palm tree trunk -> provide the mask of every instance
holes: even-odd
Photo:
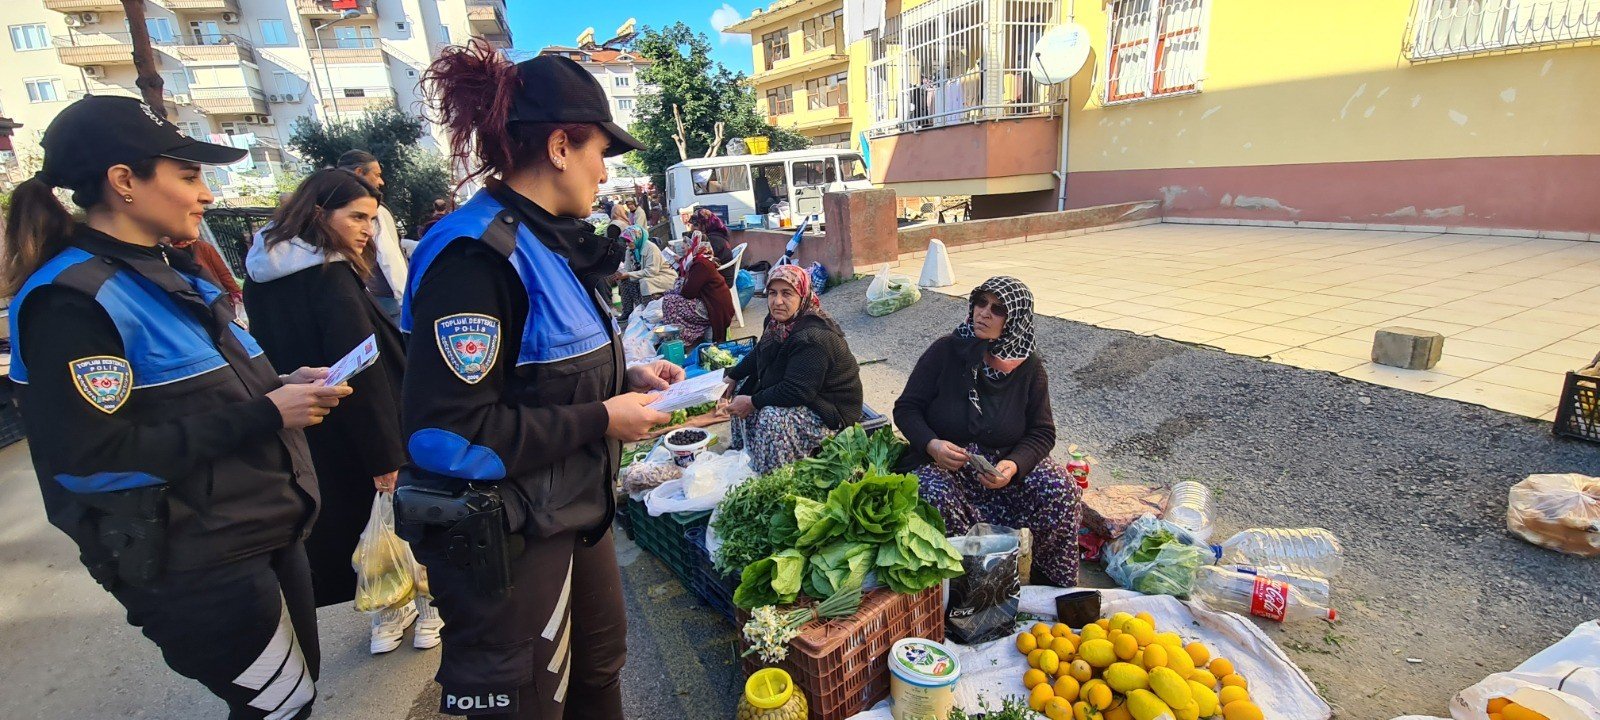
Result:
[[[157,69],[150,36],[146,25],[145,0],[121,0],[127,15],[133,49],[134,65],[138,75],[136,84],[140,89],[145,103],[163,118],[167,115],[163,94],[164,80]]]

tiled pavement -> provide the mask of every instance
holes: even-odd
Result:
[[[1566,371],[1586,365],[1600,348],[1600,243],[1495,236],[1211,225],[1152,224],[1046,240],[951,251],[958,284],[937,291],[961,296],[990,275],[1008,274],[1022,279],[1035,291],[1039,314],[1204,345],[1295,366],[1326,371],[1377,384],[1480,404],[1525,416],[1552,419]],[[1431,371],[1407,371],[1370,363],[1371,341],[1377,328],[1397,325],[1437,331],[1446,336],[1443,360]],[[919,253],[902,257],[901,271],[916,276],[924,260]]]

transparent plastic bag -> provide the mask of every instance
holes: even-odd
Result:
[[[890,273],[890,265],[886,263],[875,276],[868,288],[866,296],[867,302],[866,310],[869,315],[879,317],[889,314],[915,303],[920,299],[920,290],[911,278]]]
[[[374,612],[408,602],[413,598],[417,588],[412,574],[417,564],[407,544],[396,534],[392,492],[378,492],[375,497],[369,521],[364,529],[352,558],[352,564],[357,576],[355,607],[359,612]]]
[[[1188,596],[1193,587],[1197,569],[1215,559],[1209,548],[1198,543],[1187,530],[1147,513],[1135,520],[1119,538],[1111,543],[1106,556],[1106,572],[1122,587],[1146,594],[1164,594],[1182,598]]]
[[[656,349],[652,341],[650,324],[645,320],[643,312],[637,312],[632,316],[622,337],[626,360],[629,364],[641,363],[656,355]]]
[[[713,510],[732,488],[754,476],[747,454],[742,451],[729,451],[720,455],[706,454],[683,470],[683,478],[664,482],[645,496],[646,509],[653,518],[663,514]]]
[[[1021,595],[1020,565],[1021,559],[1021,540],[1018,531],[1007,527],[980,523],[973,526],[966,535],[948,538],[962,558],[964,574],[950,580],[948,588],[949,600],[946,612],[946,635],[952,641],[967,645],[975,645],[1009,635],[1014,627]]]
[[[1531,543],[1561,552],[1589,557],[1600,556],[1600,479],[1575,473],[1533,475],[1510,488],[1507,515],[1507,530]]]

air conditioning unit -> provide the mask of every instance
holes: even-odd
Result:
[[[98,13],[92,12],[84,12],[75,14],[77,18],[82,25],[89,25],[98,24],[100,20]]]
[[[78,14],[68,14],[65,18],[65,24],[70,28],[75,28],[82,27],[83,24],[77,15]]]
[[[281,95],[275,94],[268,94],[267,99],[269,103],[279,103],[283,102]]]
[[[238,14],[233,12],[223,12],[221,15],[222,21],[227,24],[237,24],[240,20]]]
[[[262,116],[262,124],[268,126],[276,126],[276,121],[273,116]]]
[[[100,79],[105,77],[105,70],[103,66],[97,65],[88,65],[83,68],[85,76],[89,78]]]
[[[192,105],[192,99],[190,94],[174,94],[174,100],[175,104],[182,106]]]

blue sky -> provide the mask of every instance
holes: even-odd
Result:
[[[636,18],[640,26],[661,27],[681,20],[692,28],[709,36],[713,47],[713,58],[733,70],[751,74],[753,66],[749,37],[741,35],[724,36],[714,30],[734,20],[747,17],[751,10],[764,4],[730,4],[721,0],[645,0],[641,2],[579,2],[551,0],[508,0],[509,20],[517,51],[534,51],[552,44],[572,45],[579,33],[588,27],[594,27],[598,41],[608,39],[617,28],[630,17]]]

